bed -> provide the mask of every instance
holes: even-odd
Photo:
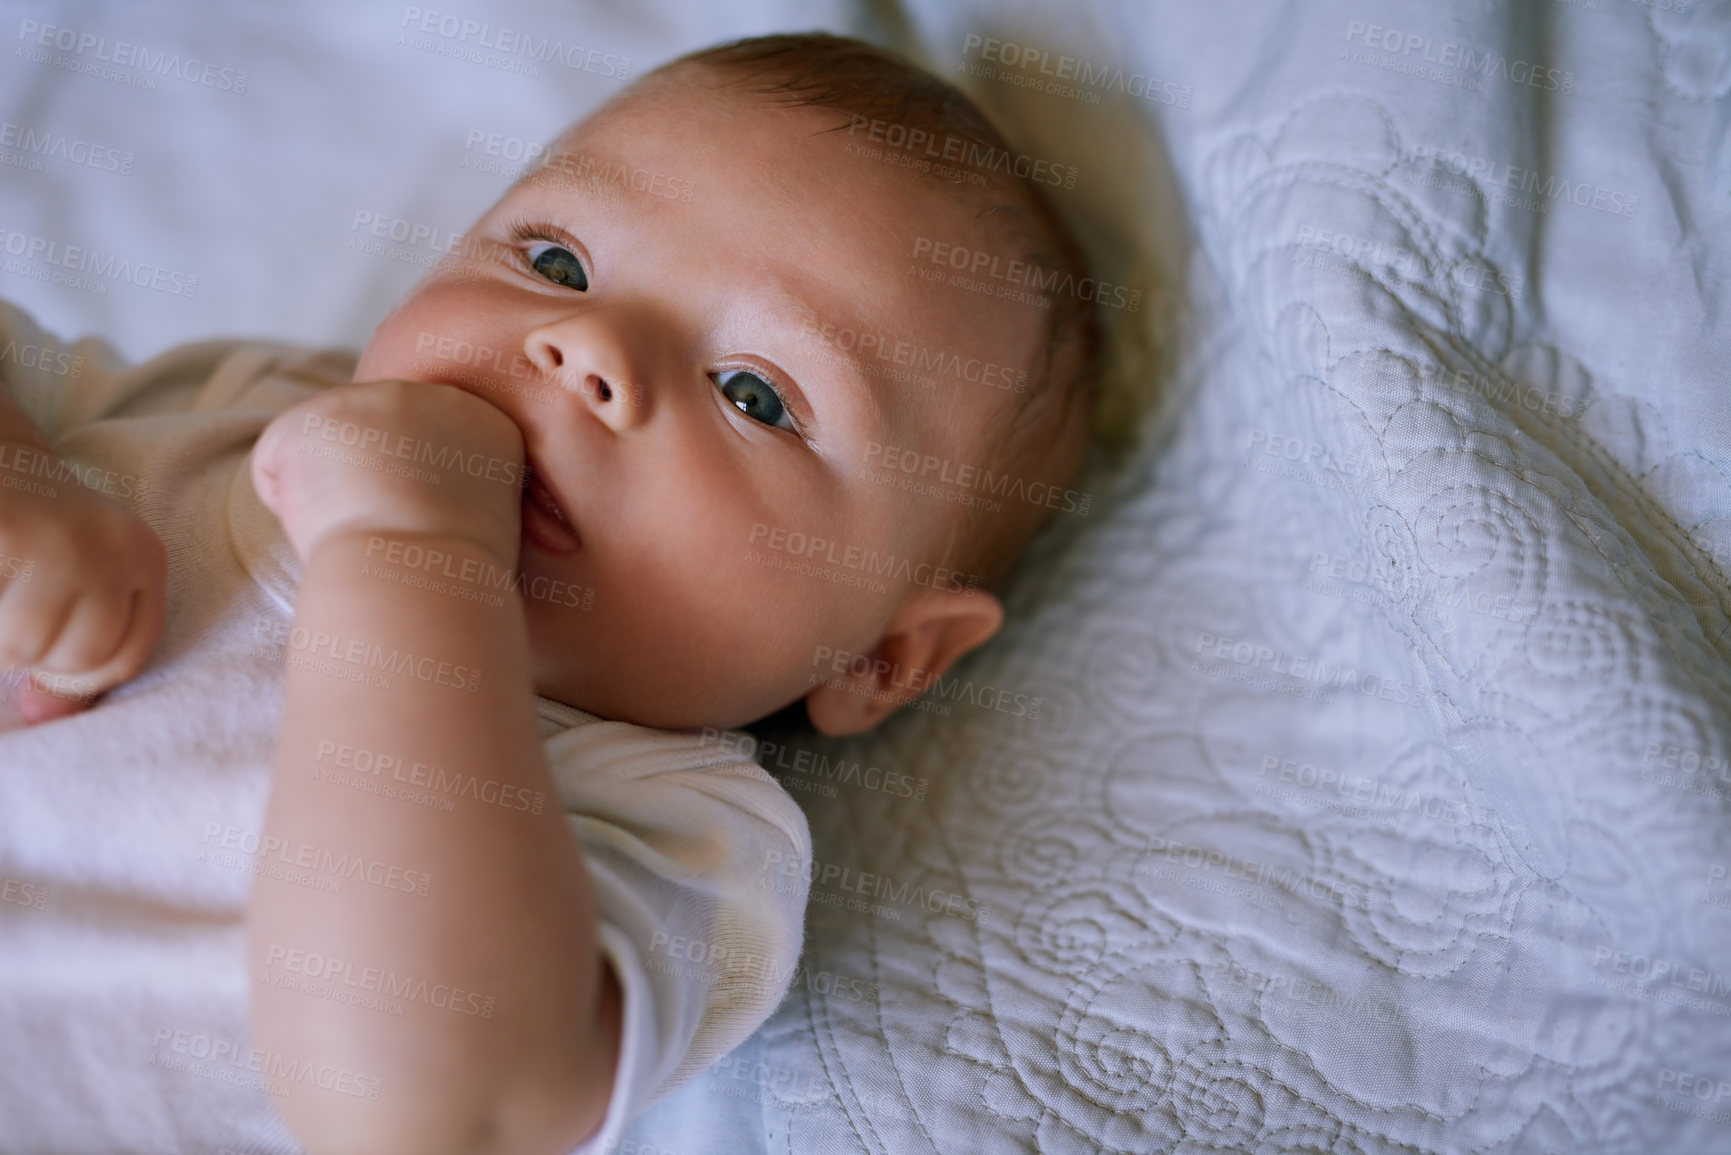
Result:
[[[386,308],[557,129],[663,59],[725,37],[823,26],[898,47],[975,94],[1023,153],[1075,171],[1059,198],[1107,281],[1136,289],[1137,308],[1104,308],[1113,336],[1114,425],[1139,436],[1096,455],[1012,588],[1006,632],[878,733],[846,742],[765,726],[758,755],[806,807],[816,845],[805,955],[786,1002],[754,1038],[640,1119],[619,1151],[636,1155],[960,1152],[1703,1152],[1731,1150],[1731,20],[1728,0],[1457,0],[1447,5],[1316,0],[1062,4],[531,3],[349,6],[10,6],[0,87],[0,291],[66,338],[101,333],[134,359],[183,341],[234,334],[358,348]],[[294,1151],[285,1130],[140,1138],[116,1111],[113,1150]],[[149,276],[61,278],[28,247],[38,237],[118,255]],[[562,39],[544,61],[485,47],[484,22]]]

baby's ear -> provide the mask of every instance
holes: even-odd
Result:
[[[988,592],[970,590],[922,590],[903,604],[891,619],[877,644],[867,653],[855,653],[843,673],[827,666],[823,672],[824,681],[804,698],[811,725],[825,735],[841,737],[866,732],[894,710],[924,693],[956,660],[994,636],[1005,615],[1000,601]]]

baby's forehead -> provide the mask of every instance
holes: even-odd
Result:
[[[664,74],[653,74],[638,81],[567,126],[555,138],[549,151],[586,141],[592,148],[603,142],[652,143],[655,138],[704,137],[723,147],[737,147],[743,138],[756,138],[766,133],[810,131],[798,121],[814,118],[846,122],[845,118],[813,108],[792,106],[755,95],[736,86],[716,83],[705,70],[687,67]],[[724,130],[719,140],[715,138],[717,128]]]
[[[730,177],[746,173],[762,179],[823,163],[822,157],[800,148],[797,127],[761,103],[723,92],[703,101],[693,86],[668,84],[639,93],[625,93],[561,130],[511,191],[551,189],[586,198],[633,204],[623,193],[647,194],[649,199],[636,202],[644,208],[665,199],[691,206],[701,195],[712,199],[726,192]]]

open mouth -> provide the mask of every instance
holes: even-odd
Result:
[[[570,552],[578,547],[580,541],[556,497],[540,480],[540,471],[534,462],[529,462],[522,491],[523,528],[525,537],[549,552]]]

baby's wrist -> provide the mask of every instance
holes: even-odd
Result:
[[[430,579],[471,580],[471,575],[478,572],[511,573],[516,569],[514,555],[482,536],[450,528],[385,523],[381,524],[355,524],[333,528],[315,541],[303,555],[310,570],[315,558],[334,555],[360,559],[370,572],[394,571],[404,578],[419,574]]]
[[[343,492],[303,501],[283,519],[285,532],[304,561],[332,538],[383,536],[418,540],[469,541],[475,548],[515,563],[518,523],[486,505],[464,504],[448,501],[437,489],[405,500],[401,495]]]

